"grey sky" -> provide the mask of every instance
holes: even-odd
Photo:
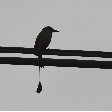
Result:
[[[29,47],[33,47],[36,37],[43,27],[50,25],[55,29],[59,30],[59,33],[54,33],[51,44],[50,44],[49,48],[64,49],[91,50],[108,51],[112,51],[112,43],[111,45],[112,37],[112,0],[0,0],[0,46]],[[112,110],[112,70],[91,69],[75,68],[68,68],[46,67],[41,70],[41,80],[43,87],[43,91],[39,94],[36,93],[36,89],[38,84],[38,67],[32,66],[20,66],[4,65],[0,65],[0,102],[0,110]],[[12,54],[0,54],[0,56],[11,56],[32,57],[36,57],[32,55]],[[78,59],[89,59],[87,58],[75,57]],[[55,58],[66,58],[64,57],[59,57],[53,56]],[[102,60],[97,58],[90,58],[93,59],[97,59]],[[52,56],[45,56],[48,57],[52,57]]]

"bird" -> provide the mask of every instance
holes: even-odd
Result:
[[[41,52],[46,49],[49,45],[51,41],[53,31],[54,32],[60,32],[56,30],[55,31],[52,27],[48,26],[45,26],[47,27],[44,27],[37,37],[35,43],[34,48],[38,50],[39,51],[38,56],[40,58],[42,58]],[[36,54],[35,53],[35,55],[36,55]]]
[[[44,27],[40,33],[38,35],[35,42],[34,49],[37,50],[38,50],[38,54],[35,53],[34,55],[38,56],[38,58],[42,58],[42,51],[46,49],[49,45],[51,41],[53,31],[54,32],[60,32],[58,30],[54,30],[52,27],[48,26],[47,26],[45,27]],[[45,68],[44,67],[41,62],[41,65],[39,65],[39,85],[40,83],[40,67],[43,68],[41,67]],[[41,92],[38,86],[37,91],[37,92]],[[42,84],[41,86],[41,91],[42,89]]]

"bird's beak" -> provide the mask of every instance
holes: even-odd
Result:
[[[55,30],[52,32],[60,32],[56,30]]]

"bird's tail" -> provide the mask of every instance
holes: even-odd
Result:
[[[40,65],[39,67],[39,83],[40,81]]]
[[[40,70],[41,66],[39,64],[39,83],[40,81]],[[38,58],[42,58],[42,54],[40,53],[39,52]]]
[[[35,49],[38,50],[38,53],[34,53],[34,55],[38,56],[38,58],[42,58],[42,54],[40,49]],[[40,81],[40,70],[41,66],[39,64],[39,83]]]

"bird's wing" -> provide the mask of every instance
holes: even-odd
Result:
[[[41,37],[41,33],[40,32],[36,39],[35,43],[34,48],[37,48],[37,46]]]

